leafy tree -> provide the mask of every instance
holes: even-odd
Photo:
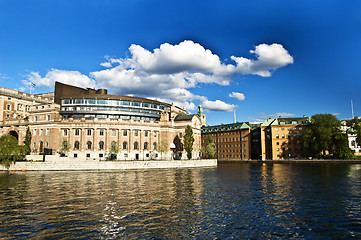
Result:
[[[184,147],[187,153],[187,158],[191,160],[193,147],[194,142],[193,131],[190,125],[187,125],[185,129],[184,142]]]
[[[356,115],[356,117],[352,119],[353,120],[347,122],[347,126],[349,126],[354,132],[357,136],[356,139],[357,145],[360,146],[361,144],[361,119],[359,119]]]
[[[25,155],[26,155],[28,150],[27,146],[23,145],[18,145],[18,140],[13,136],[8,135],[4,135],[0,137],[0,163],[5,166],[9,167],[11,163],[15,163],[16,161],[23,160]]]
[[[161,141],[158,147],[158,151],[161,153],[161,160],[162,158],[163,153],[166,153],[168,150],[168,144],[167,142],[163,140],[164,141]]]
[[[61,155],[64,155],[69,152],[70,148],[70,145],[67,139],[63,139],[61,143],[61,146],[60,151]]]
[[[333,151],[334,157],[341,159],[348,159],[352,158],[353,154],[351,150],[348,145],[348,138],[347,134],[340,132],[336,132],[333,136]]]
[[[111,159],[116,159],[116,155],[118,154],[119,150],[118,143],[115,141],[113,141],[112,140],[110,149]]]
[[[26,131],[25,140],[24,139],[24,144],[28,149],[27,155],[28,154],[31,152],[31,142],[32,136],[29,126]]]
[[[212,135],[208,135],[205,142],[206,146],[207,157],[212,158],[213,158],[215,154],[216,146],[212,137],[210,136]]]
[[[347,150],[348,146],[345,146],[345,139],[347,142],[347,135],[341,132],[341,124],[339,120],[334,115],[330,114],[316,114],[311,117],[310,124],[305,130],[302,137],[303,148],[305,156],[320,157],[320,156],[325,157],[327,151],[330,156],[339,157],[338,155],[350,152]]]

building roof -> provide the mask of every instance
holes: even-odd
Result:
[[[232,131],[246,129],[250,129],[249,123],[241,122],[236,122],[238,123],[228,124],[222,124],[220,125],[203,127],[202,129],[202,133],[222,132],[228,131]]]
[[[174,120],[177,121],[188,121],[192,120],[192,118],[196,115],[194,114],[190,115],[186,114],[180,114],[176,116]]]

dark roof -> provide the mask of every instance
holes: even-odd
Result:
[[[232,131],[245,129],[249,129],[251,128],[249,124],[250,123],[240,122],[236,122],[238,123],[229,124],[225,124],[213,126],[202,127],[202,133],[222,132],[228,131]]]
[[[107,94],[107,90],[105,89],[98,89],[98,90],[87,88],[89,89],[86,89],[66,84],[58,82],[55,82],[55,103],[61,104],[61,99],[68,98],[74,98],[72,99],[80,98],[103,99],[117,100],[130,101],[136,101],[148,103],[161,105],[170,106],[170,104],[157,101],[145,98],[128,96],[120,95],[115,95]]]
[[[186,114],[182,115],[177,115],[174,120],[177,121],[188,121],[192,120],[192,119],[195,115],[196,114],[189,115]]]

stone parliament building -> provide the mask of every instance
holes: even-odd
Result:
[[[200,105],[198,109],[198,114],[189,114],[183,109],[174,105],[144,98],[109,94],[106,89],[86,89],[56,82],[54,93],[30,94],[0,87],[0,135],[9,134],[18,138],[19,144],[23,144],[28,126],[32,134],[31,149],[31,154],[36,155],[43,154],[45,149],[49,149],[52,154],[58,153],[64,140],[68,143],[70,148],[67,156],[71,159],[106,159],[110,154],[111,145],[115,145],[120,149],[115,159],[122,160],[150,160],[173,159],[174,142],[176,138],[182,142],[186,126],[191,125],[195,141],[193,146],[192,159],[200,158],[201,148],[201,127],[206,125],[206,118]],[[185,151],[181,155],[181,159],[186,159]],[[160,145],[165,146],[165,151],[160,151]]]

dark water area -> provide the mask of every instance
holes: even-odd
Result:
[[[164,169],[119,171],[63,172],[46,172],[0,173],[0,239],[361,239],[361,164],[223,164],[213,168]]]

